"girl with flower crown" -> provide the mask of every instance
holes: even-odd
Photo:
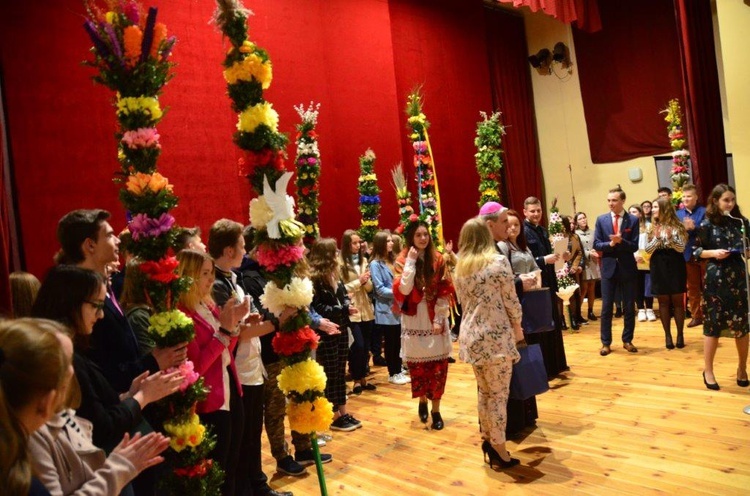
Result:
[[[428,223],[413,214],[405,231],[405,247],[396,260],[397,276],[394,281],[393,290],[396,308],[401,312],[401,324],[402,356],[407,362],[411,377],[412,398],[419,398],[418,416],[423,423],[427,422],[428,400],[432,401],[432,429],[443,430],[444,424],[440,412],[440,401],[444,392],[448,368],[448,359],[452,348],[449,327],[450,301],[453,290],[442,256],[434,249]]]

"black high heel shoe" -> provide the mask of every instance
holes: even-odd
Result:
[[[593,312],[589,312],[588,315],[588,320],[591,321],[597,321],[598,319],[594,313]]]
[[[502,459],[497,451],[493,448],[489,442],[485,440],[482,444],[482,448],[484,455],[484,461],[490,465],[490,468],[493,468],[495,464],[504,469],[513,467],[520,464],[520,460],[511,457],[509,461],[506,461]]]
[[[680,349],[684,348],[685,347],[684,336],[682,332],[678,332],[676,340],[676,347]]]
[[[720,390],[720,386],[716,383],[708,383],[705,376],[705,372],[703,372],[703,380],[706,387],[711,390]]]
[[[418,412],[420,420],[422,423],[426,423],[428,418],[428,407],[427,402],[423,402],[419,402]]]
[[[665,332],[665,344],[666,348],[670,350],[675,348],[672,337],[671,332]]]
[[[432,429],[435,430],[442,430],[444,427],[444,423],[441,416],[440,412],[433,412],[431,413],[432,419]]]
[[[745,379],[740,379],[739,376],[739,371],[738,369],[737,385],[740,387],[746,387],[750,386],[750,380],[748,380],[747,372],[745,372]]]

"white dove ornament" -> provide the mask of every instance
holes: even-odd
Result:
[[[273,216],[266,226],[267,232],[270,239],[277,239],[281,238],[279,222],[290,219],[294,219],[294,210],[295,202],[293,198],[286,194],[288,183],[293,175],[293,172],[285,172],[276,182],[275,191],[270,187],[267,176],[264,176],[263,183],[263,195],[267,204],[273,212]]]

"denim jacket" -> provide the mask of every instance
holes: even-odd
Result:
[[[370,264],[371,279],[374,287],[375,317],[375,323],[382,325],[400,325],[400,317],[393,315],[392,307],[394,299],[393,292],[393,281],[394,277],[392,272],[384,262],[380,260],[374,260]]]

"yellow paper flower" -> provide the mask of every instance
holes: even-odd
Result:
[[[264,124],[270,128],[273,132],[277,132],[278,128],[278,115],[270,103],[265,102],[250,107],[240,114],[237,126],[238,130],[250,133],[254,131],[260,124]]]
[[[255,50],[255,45],[251,42],[247,40],[245,40],[239,48],[240,53],[250,53]]]
[[[118,94],[117,107],[117,113],[120,115],[128,115],[132,113],[144,113],[150,115],[153,120],[157,120],[161,118],[163,114],[157,99],[153,97],[128,97],[120,98]]]
[[[226,81],[230,84],[234,84],[240,81],[250,81],[254,78],[261,83],[262,89],[269,89],[272,78],[272,67],[270,61],[263,62],[261,58],[255,54],[251,54],[242,60],[236,62],[230,67],[224,70],[224,76]]]
[[[159,335],[163,337],[167,336],[172,329],[178,329],[187,327],[193,324],[192,320],[185,314],[178,310],[172,310],[172,311],[157,313],[149,318],[149,326],[148,331]]]
[[[328,429],[333,420],[333,409],[331,403],[324,397],[318,397],[312,402],[304,402],[300,403],[290,402],[287,405],[287,414],[291,429],[302,434],[310,434],[317,431],[324,431]]]
[[[105,15],[105,19],[107,23],[112,24],[115,18],[115,13],[112,11],[107,11]]]
[[[278,376],[278,386],[285,395],[289,395],[293,390],[301,394],[306,391],[311,390],[323,392],[325,388],[327,378],[323,368],[315,361],[309,359],[284,368]]]
[[[164,189],[171,192],[173,189],[173,185],[169,184],[167,178],[156,172],[151,177],[149,184],[149,189],[155,193],[157,193]]]
[[[198,415],[193,414],[187,423],[177,424],[165,423],[164,428],[170,437],[170,447],[176,451],[180,452],[187,447],[194,448],[201,444],[204,438],[206,429],[200,422]]]

